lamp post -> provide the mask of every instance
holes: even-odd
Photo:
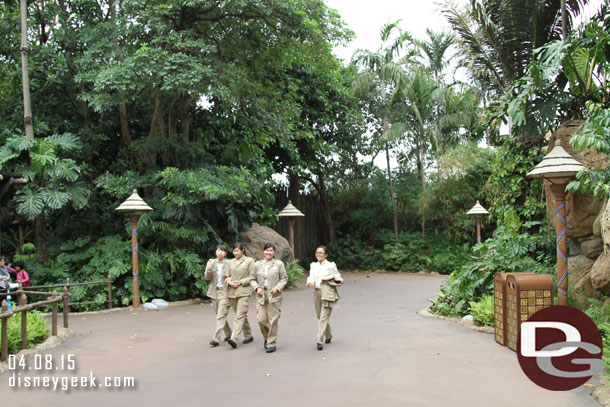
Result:
[[[114,211],[127,213],[130,220],[131,220],[132,242],[132,264],[133,288],[132,303],[134,307],[140,307],[139,284],[139,273],[138,256],[139,252],[137,238],[137,226],[141,213],[154,210],[144,202],[138,194],[136,189],[134,189],[131,195],[120,205]]]
[[[294,251],[295,247],[294,240],[294,229],[295,219],[289,219],[291,218],[301,216],[306,216],[297,209],[297,208],[293,206],[289,199],[287,206],[277,215],[280,217],[287,217],[287,220],[289,228],[289,241],[291,249],[291,261],[295,259]]]
[[[481,223],[480,221],[481,215],[487,215],[490,213],[481,205],[480,204],[478,200],[477,200],[475,205],[467,212],[467,216],[468,215],[474,216],[477,224],[477,242],[481,244]]]
[[[557,253],[557,273],[558,305],[568,305],[568,299],[567,295],[568,283],[567,240],[566,201],[566,186],[575,175],[579,171],[584,168],[582,164],[575,159],[561,147],[561,140],[557,139],[553,148],[535,168],[527,174],[527,178],[542,178],[550,182],[550,189],[555,198],[555,211],[556,217],[555,221]]]

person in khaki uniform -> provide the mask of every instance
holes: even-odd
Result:
[[[241,243],[237,242],[233,244],[233,253],[235,258],[231,260],[223,270],[223,275],[224,281],[227,285],[227,298],[229,299],[219,306],[219,312],[217,318],[217,330],[222,322],[222,317],[226,318],[228,311],[227,301],[236,312],[234,323],[233,332],[231,336],[227,341],[232,348],[236,348],[239,335],[244,331],[245,338],[243,344],[253,342],[253,338],[249,324],[246,329],[247,313],[249,304],[248,301],[252,292],[252,288],[250,282],[254,276],[254,261],[252,258],[245,256],[245,248]]]
[[[275,251],[275,247],[272,242],[264,245],[264,259],[255,263],[255,277],[250,283],[257,295],[257,317],[260,329],[265,340],[264,347],[267,353],[271,353],[276,351],[276,345],[278,325],[281,312],[282,295],[282,291],[288,281],[288,277],[283,262],[278,259],[274,259]]]
[[[224,245],[221,244],[216,246],[216,259],[212,259],[208,261],[204,274],[204,278],[209,281],[207,295],[211,300],[215,315],[218,315],[219,303],[227,298],[226,287],[222,277],[223,270],[227,263],[226,257],[228,253],[228,248]],[[219,346],[221,332],[224,332],[226,341],[230,338],[232,332],[225,317],[224,320],[224,324],[220,329],[216,329],[212,340],[208,343],[213,347]]]
[[[334,263],[327,260],[328,254],[328,250],[325,246],[321,246],[316,249],[316,255],[317,262],[311,263],[310,270],[310,274],[307,280],[307,287],[314,287],[314,306],[319,322],[316,344],[318,350],[323,350],[323,343],[327,344],[331,343],[332,335],[329,319],[333,308],[336,304],[339,298],[337,287],[344,282]]]

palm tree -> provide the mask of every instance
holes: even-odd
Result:
[[[397,116],[392,130],[402,134],[410,139],[409,144],[414,145],[411,156],[415,158],[417,169],[423,192],[427,189],[425,176],[426,162],[431,156],[437,158],[450,148],[471,137],[470,133],[463,130],[473,127],[476,122],[479,105],[479,98],[477,92],[473,89],[458,90],[435,80],[431,71],[423,65],[412,65],[407,77],[396,96],[394,112]],[[422,213],[421,224],[422,236],[425,240],[426,218]]]
[[[458,45],[461,50],[463,63],[474,78],[490,90],[492,95],[501,95],[513,81],[523,76],[527,65],[532,59],[534,50],[550,41],[561,38],[563,22],[569,30],[571,23],[568,18],[562,19],[562,0],[473,0],[463,7],[458,6],[454,0],[445,0],[443,12],[458,36]],[[566,11],[573,15],[577,15],[588,0],[565,0]]]
[[[376,52],[365,50],[357,50],[352,57],[352,63],[361,69],[353,84],[356,92],[361,93],[373,89],[379,93],[381,108],[381,140],[386,153],[388,183],[390,196],[393,208],[393,221],[395,238],[398,238],[398,230],[397,211],[392,182],[389,145],[390,141],[390,121],[393,95],[405,79],[405,74],[399,59],[400,54],[404,47],[406,42],[411,40],[411,36],[399,28],[397,22],[385,25],[381,28],[380,35],[382,44]],[[407,55],[407,57],[413,56],[413,48]]]
[[[442,77],[442,73],[447,67],[453,56],[447,56],[450,47],[455,44],[456,37],[452,34],[444,32],[437,32],[427,29],[426,32],[428,36],[428,39],[415,41],[425,56],[425,64],[432,73],[437,84]]]

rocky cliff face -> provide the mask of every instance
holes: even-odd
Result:
[[[567,236],[569,240],[568,275],[571,289],[570,293],[578,302],[586,303],[586,298],[597,297],[610,292],[610,203],[589,195],[569,193],[566,202],[567,226]],[[560,139],[563,148],[586,167],[592,169],[606,168],[610,163],[608,157],[588,150],[576,152],[570,147],[569,140],[583,122],[582,120],[573,120],[562,124],[551,137],[548,149],[550,151],[556,139]],[[545,187],[547,203],[547,214],[550,224],[555,225],[555,200],[550,190],[550,183],[545,181]]]

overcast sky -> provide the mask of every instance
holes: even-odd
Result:
[[[435,1],[424,0],[325,0],[325,4],[329,7],[337,10],[348,27],[356,33],[356,37],[348,47],[335,48],[335,54],[346,61],[349,61],[354,51],[358,48],[376,50],[380,47],[380,28],[385,24],[401,19],[400,27],[409,32],[416,38],[425,38],[427,27],[437,31],[444,29],[448,30],[448,26]]]
[[[409,32],[417,39],[426,39],[426,29],[430,27],[433,31],[450,30],[445,18],[440,12],[438,1],[430,0],[324,0],[327,6],[338,11],[349,28],[356,33],[356,37],[348,47],[335,48],[335,54],[346,61],[350,60],[351,56],[356,49],[362,49],[377,50],[380,45],[380,29],[383,24],[394,22],[401,18],[400,27]],[[589,4],[583,13],[583,17],[589,19],[605,0],[589,0]],[[457,0],[458,5],[466,0]]]

